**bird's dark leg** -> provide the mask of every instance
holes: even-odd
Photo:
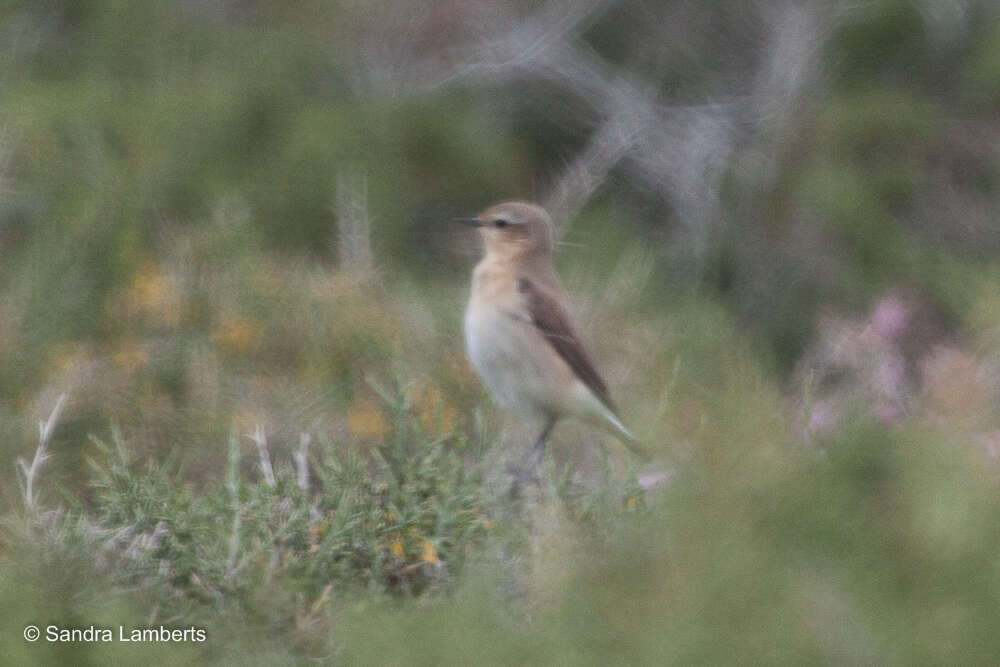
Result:
[[[534,469],[540,465],[544,455],[545,447],[548,438],[556,423],[556,419],[549,418],[544,428],[532,448],[529,454],[529,458],[534,458]]]
[[[549,417],[543,430],[532,447],[519,465],[515,464],[508,465],[507,471],[514,476],[514,483],[511,490],[512,497],[518,497],[521,486],[526,483],[540,484],[537,472],[543,458],[547,440],[556,423],[556,419]]]

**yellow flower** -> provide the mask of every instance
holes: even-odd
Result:
[[[152,261],[146,261],[141,265],[132,282],[131,293],[132,300],[135,305],[149,309],[157,307],[163,300],[169,290],[168,282],[166,277]]]
[[[233,414],[233,426],[238,433],[247,433],[251,432],[258,426],[265,426],[268,422],[264,413],[253,411],[246,411],[242,410]]]
[[[486,530],[488,530],[492,529],[494,524],[493,524],[492,520],[488,518],[484,518],[483,521],[483,525]]]
[[[148,350],[144,344],[132,338],[126,338],[119,342],[118,346],[111,355],[112,361],[115,365],[128,371],[133,371],[142,366],[149,360]]]
[[[81,346],[68,343],[60,343],[53,347],[49,353],[48,358],[49,365],[59,372],[64,372],[86,361],[87,357],[84,350]]]
[[[438,556],[437,549],[431,541],[424,539],[422,545],[423,557],[423,561],[429,563],[438,563]]]
[[[633,497],[629,497],[626,502],[627,509],[632,510],[636,508],[637,504],[637,498]]]
[[[260,326],[241,317],[233,315],[225,317],[222,321],[212,332],[212,337],[223,349],[231,352],[240,353],[245,352],[260,339]]]
[[[463,356],[455,356],[448,359],[446,363],[446,371],[449,379],[455,383],[460,389],[464,390],[474,386],[477,379],[467,358]]]
[[[393,554],[398,557],[403,557],[405,553],[403,544],[401,540],[397,537],[391,544],[391,550]]]
[[[432,435],[438,435],[452,431],[456,427],[457,417],[457,409],[443,397],[438,387],[432,384],[416,385],[411,391],[411,402],[425,432]]]
[[[180,297],[169,276],[165,273],[152,261],[146,261],[139,267],[126,294],[126,299],[130,310],[142,312],[152,316],[157,316],[165,323],[169,325],[176,325],[180,319]]]
[[[383,413],[373,402],[366,400],[355,402],[348,410],[347,415],[348,427],[355,436],[362,439],[382,439],[389,430]]]
[[[319,540],[323,530],[323,525],[317,523],[310,526],[309,533],[309,553],[316,553],[319,548]]]

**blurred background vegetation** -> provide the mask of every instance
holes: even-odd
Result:
[[[1000,10],[992,0],[510,2],[439,0],[424,3],[219,0],[7,1],[0,8],[0,455],[2,534],[3,653],[18,662],[129,660],[288,663],[314,658],[371,664],[994,663],[1000,645],[1000,159]],[[502,467],[532,433],[495,409],[464,359],[460,320],[477,244],[447,221],[510,197],[541,201],[556,215],[566,243],[557,258],[583,331],[629,422],[657,454],[651,468],[637,469],[624,450],[585,427],[560,426],[542,487],[528,499],[509,499]],[[27,622],[69,625],[203,625],[210,634],[205,645],[146,647],[27,644],[20,633]],[[30,472],[38,431],[62,393],[67,397],[38,468]]]

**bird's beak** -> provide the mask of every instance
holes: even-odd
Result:
[[[480,227],[483,226],[483,222],[479,218],[473,217],[460,217],[452,219],[454,220],[452,221],[476,227]]]

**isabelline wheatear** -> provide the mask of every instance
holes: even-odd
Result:
[[[464,321],[467,348],[470,359],[488,388],[502,406],[544,425],[531,453],[540,462],[546,441],[559,418],[574,417],[609,430],[640,454],[645,455],[621,420],[607,388],[575,332],[567,308],[568,300],[552,264],[557,232],[546,210],[534,204],[516,201],[497,204],[475,217],[456,219],[479,228],[485,247],[485,255],[473,271],[471,294]]]

